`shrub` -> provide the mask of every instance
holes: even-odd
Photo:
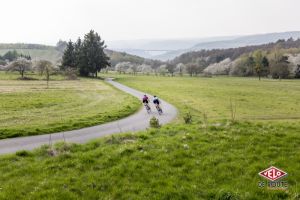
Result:
[[[216,198],[216,199],[221,200],[237,200],[239,199],[238,195],[232,192],[228,191],[220,191]]]
[[[71,68],[67,68],[65,71],[65,76],[67,80],[77,80],[77,71],[76,70]]]
[[[183,117],[185,124],[191,124],[192,120],[192,116],[190,112],[187,112]]]
[[[300,78],[300,65],[297,65],[297,66],[294,73],[295,73],[295,78]]]
[[[22,151],[17,151],[16,154],[17,156],[22,157],[27,157],[31,155],[31,153],[25,150],[20,150]]]
[[[150,119],[150,127],[153,128],[159,128],[160,127],[159,120],[157,118],[153,117]]]

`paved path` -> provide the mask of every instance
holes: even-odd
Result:
[[[0,154],[4,154],[13,153],[20,150],[31,150],[39,147],[45,144],[49,144],[50,136],[52,143],[60,141],[64,141],[73,143],[84,143],[89,141],[89,140],[109,135],[116,133],[125,132],[133,132],[137,131],[144,130],[149,127],[149,121],[152,116],[154,116],[158,118],[161,124],[165,124],[171,121],[176,117],[177,113],[177,109],[170,104],[162,100],[162,107],[164,114],[160,116],[151,104],[151,108],[153,112],[152,114],[148,114],[144,108],[139,110],[138,112],[130,116],[123,119],[119,120],[96,126],[70,131],[42,135],[13,138],[0,140]],[[144,93],[128,87],[109,79],[107,81],[115,87],[136,97],[141,99]]]

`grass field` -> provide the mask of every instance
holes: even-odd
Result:
[[[236,78],[232,77],[198,78],[191,78],[187,77],[183,78],[175,77],[160,77],[138,76],[134,78],[125,78],[121,76],[118,80],[125,84],[161,97],[168,101],[173,103],[182,111],[191,111],[194,115],[202,117],[205,112],[209,120],[225,119],[229,119],[231,114],[230,109],[230,99],[236,107],[236,118],[242,120],[285,120],[300,119],[300,80],[282,80],[282,81],[266,79],[259,81],[255,78]]]
[[[237,199],[300,199],[300,193],[300,153],[299,88],[300,82],[285,80],[279,81],[236,78],[182,78],[160,77],[141,77],[117,76],[120,82],[157,95],[175,105],[179,108],[180,114],[179,119],[174,123],[158,129],[152,129],[135,134],[127,134],[112,136],[97,140],[85,145],[77,145],[59,144],[56,148],[57,156],[49,156],[46,146],[34,152],[19,151],[16,155],[2,156],[0,160],[0,199],[134,199],[220,199],[224,200]],[[266,187],[259,188],[258,183],[265,180],[258,176],[258,172],[272,165],[288,172],[288,177],[284,179],[288,182],[288,188],[284,190],[273,190]],[[230,122],[229,100],[230,96],[237,106],[237,122]],[[187,111],[191,111],[193,118],[193,124],[184,124],[182,118]],[[208,123],[203,117],[203,113],[207,113]]]
[[[59,76],[54,76],[55,80],[51,81],[49,89],[46,89],[46,82],[41,80],[30,81],[10,80],[3,79],[14,78],[19,75],[15,74],[10,75],[1,73],[0,78],[0,139],[4,138],[47,133],[56,132],[81,128],[103,123],[121,118],[135,112],[139,107],[139,103],[135,98],[121,92],[100,80],[84,79],[72,81],[65,81]],[[30,75],[33,77],[39,77]]]

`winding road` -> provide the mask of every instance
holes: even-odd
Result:
[[[127,132],[134,132],[147,129],[149,126],[149,121],[152,116],[158,117],[160,124],[165,124],[171,121],[176,118],[177,114],[177,109],[172,105],[162,100],[162,108],[164,112],[163,115],[158,115],[156,109],[151,104],[152,114],[148,114],[144,108],[139,110],[138,112],[128,117],[115,121],[96,126],[75,130],[56,133],[42,135],[21,137],[17,138],[13,138],[0,140],[0,154],[5,154],[14,153],[21,150],[32,150],[41,146],[45,144],[49,144],[50,138],[52,143],[55,143],[60,141],[64,141],[72,143],[85,143],[93,139],[109,135],[116,133]],[[145,93],[131,88],[114,81],[111,79],[107,79],[106,81],[115,87],[140,99]]]

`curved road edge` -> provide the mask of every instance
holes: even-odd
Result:
[[[85,143],[93,139],[99,138],[105,136],[117,133],[128,132],[134,132],[144,130],[149,127],[149,121],[152,116],[154,116],[159,119],[160,124],[165,124],[170,122],[176,118],[177,114],[177,109],[172,105],[162,100],[163,115],[158,115],[154,107],[151,104],[151,108],[153,112],[152,114],[148,114],[145,109],[141,109],[136,113],[125,118],[115,121],[91,127],[84,128],[76,130],[62,132],[42,135],[30,136],[15,138],[4,139],[0,140],[0,154],[5,154],[14,153],[21,150],[32,150],[46,144],[50,144],[49,143],[51,137],[51,143],[57,143],[55,142],[65,141],[71,143]],[[145,93],[126,86],[117,82],[116,82],[111,79],[107,79],[106,81],[115,87],[127,93],[140,99]]]

